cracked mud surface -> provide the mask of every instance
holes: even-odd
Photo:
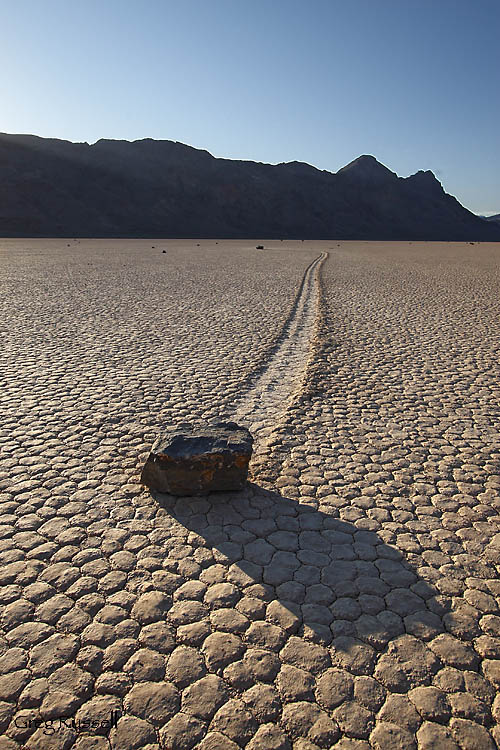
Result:
[[[260,750],[494,748],[500,739],[500,589],[499,288],[500,246],[421,243],[271,243],[264,252],[255,251],[255,242],[124,242],[0,240],[3,339],[0,450],[0,750],[238,749]],[[308,264],[327,251],[313,330],[309,319],[310,356],[299,378],[289,378],[291,394],[255,462],[246,492],[195,498],[152,497],[138,482],[139,470],[161,422],[232,414],[241,394],[249,394],[288,336],[286,326]],[[112,710],[120,713],[116,728],[87,730],[84,721],[107,720]],[[49,735],[35,721],[67,720]]]

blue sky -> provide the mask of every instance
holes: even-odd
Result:
[[[133,139],[148,137],[176,140],[209,150],[213,155],[269,162],[300,160],[333,172],[364,152],[371,154],[403,177],[420,169],[432,169],[445,188],[474,212],[500,213],[500,0],[219,0],[16,0],[0,0],[0,130],[92,142],[102,137]]]

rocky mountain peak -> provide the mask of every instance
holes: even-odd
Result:
[[[382,164],[372,155],[362,155],[337,171],[337,175],[347,176],[351,179],[366,181],[378,181],[396,178],[398,176]]]

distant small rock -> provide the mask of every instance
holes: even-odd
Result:
[[[216,491],[233,491],[242,489],[246,483],[249,461],[252,453],[253,439],[249,431],[233,422],[222,422],[218,423],[206,423],[184,424],[164,431],[155,442],[141,474],[141,482],[153,490],[178,496],[201,495]]]
[[[162,250],[162,253],[166,253],[166,250]]]
[[[262,245],[258,245],[257,244],[256,249],[261,250],[265,249],[264,248],[264,246]]]

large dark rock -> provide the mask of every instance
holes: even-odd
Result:
[[[200,495],[215,491],[231,491],[243,489],[246,482],[253,443],[253,438],[247,429],[231,422],[184,424],[164,431],[156,440],[142,472],[141,481],[151,489],[164,493],[181,496],[186,495]]]

